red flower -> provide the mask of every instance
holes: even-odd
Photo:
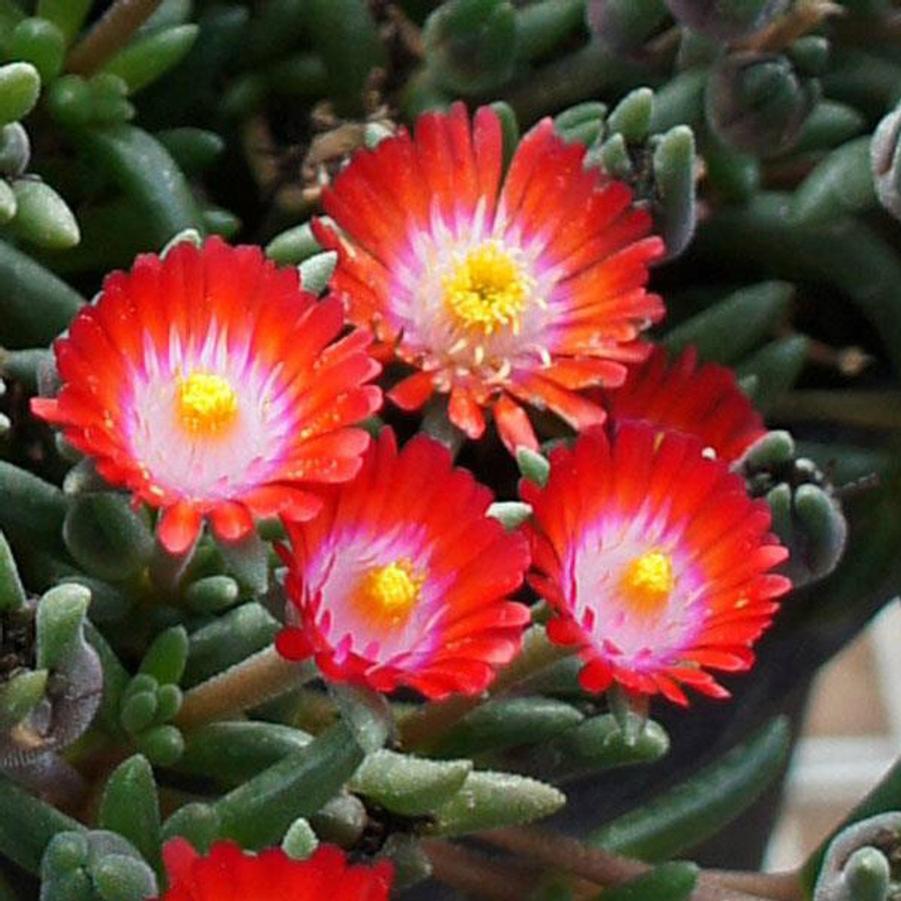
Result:
[[[435,391],[449,394],[449,418],[472,439],[480,437],[485,427],[483,408],[489,407],[507,447],[537,446],[532,427],[520,403],[551,409],[577,430],[604,420],[604,410],[577,392],[588,386],[622,384],[626,363],[643,360],[647,348],[637,340],[641,330],[664,315],[661,299],[645,291],[649,264],[664,253],[661,239],[648,236],[652,221],[648,211],[634,207],[631,189],[594,167],[584,168],[585,146],[563,142],[549,119],[541,122],[521,141],[505,177],[502,173],[502,133],[498,117],[488,106],[478,110],[471,128],[464,106],[458,102],[449,113],[428,113],[419,118],[413,138],[403,130],[371,150],[360,151],[324,195],[324,208],[342,230],[341,234],[318,222],[315,233],[322,244],[340,253],[333,284],[346,301],[352,322],[373,329],[387,358],[393,356],[419,370],[396,385],[388,396],[403,409],[418,409]]]
[[[351,425],[371,414],[380,404],[379,388],[362,384],[379,372],[379,366],[366,352],[370,340],[365,332],[355,332],[335,342],[345,325],[340,300],[319,301],[300,289],[296,268],[278,269],[254,247],[230,247],[214,237],[199,249],[189,242],[177,245],[164,259],[154,255],[139,256],[131,272],[108,275],[98,299],[78,312],[67,335],[54,344],[62,385],[57,399],[34,399],[34,413],[61,426],[68,441],[95,461],[98,471],[110,484],[127,488],[136,498],[161,509],[160,538],[169,551],[180,554],[190,548],[207,514],[217,537],[235,542],[252,528],[254,517],[309,518],[321,504],[306,486],[346,480],[357,473],[369,436]]]
[[[244,852],[234,843],[226,841],[215,842],[207,856],[200,856],[183,837],[168,841],[163,851],[169,887],[158,901],[324,901],[388,901],[393,869],[388,861],[383,861],[373,867],[347,865],[344,852],[337,847],[322,845],[308,860],[296,861],[276,847],[254,855]]]
[[[696,436],[705,446],[714,449],[717,457],[730,463],[735,461],[766,432],[763,419],[739,387],[733,372],[727,367],[712,363],[698,365],[696,349],[690,347],[676,360],[669,363],[665,349],[657,347],[645,363],[632,369],[623,387],[603,393],[604,402],[611,417],[615,422],[642,421],[661,430],[674,430]]]
[[[697,439],[677,432],[661,433],[643,424],[625,423],[611,442],[600,428],[583,433],[572,449],[560,447],[551,454],[551,473],[545,490],[524,482],[521,495],[535,510],[529,530],[534,570],[529,583],[554,607],[557,617],[547,627],[553,642],[576,645],[586,663],[579,676],[584,689],[603,692],[615,680],[631,692],[650,695],[659,692],[677,703],[688,703],[680,683],[717,698],[729,695],[706,670],[743,671],[753,665],[752,645],[769,624],[778,606],[774,599],[790,589],[790,581],[769,571],[787,558],[787,552],[769,532],[771,514],[765,501],[749,499],[743,482],[723,461],[706,459]]]
[[[295,661],[312,656],[328,679],[361,683],[386,693],[404,684],[435,700],[453,693],[474,694],[486,689],[497,666],[508,663],[520,648],[522,631],[529,620],[529,609],[505,598],[521,585],[529,554],[524,536],[506,532],[499,522],[485,514],[492,495],[465,470],[454,469],[446,447],[426,437],[414,438],[398,453],[392,431],[385,429],[366,457],[362,471],[354,481],[334,488],[326,498],[323,512],[311,522],[287,525],[292,547],[280,549],[290,572],[286,584],[296,625],[279,634],[276,645],[282,655]]]

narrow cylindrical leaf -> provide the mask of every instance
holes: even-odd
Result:
[[[0,685],[0,730],[6,731],[20,722],[44,699],[47,683],[48,673],[46,669],[31,671],[24,671]]]
[[[284,265],[297,265],[321,251],[321,248],[314,237],[309,223],[304,223],[279,234],[266,246],[266,255],[277,263]],[[330,220],[325,219],[326,224],[330,224]]]
[[[41,79],[37,69],[29,62],[15,62],[0,66],[0,125],[14,122],[25,117],[37,103],[41,87]]]
[[[660,864],[649,872],[616,887],[607,889],[595,901],[689,901],[696,885],[699,872],[698,866],[694,863],[682,861],[674,861]]]
[[[793,286],[787,282],[771,281],[740,289],[676,326],[665,335],[663,342],[675,356],[691,346],[696,347],[701,358],[726,364],[734,364],[761,343],[767,335],[773,332],[786,316],[794,291]]]
[[[596,38],[617,53],[628,54],[641,48],[663,24],[669,18],[663,0],[587,0],[587,21]]]
[[[135,576],[149,563],[154,547],[154,538],[143,515],[133,509],[126,496],[112,492],[99,492],[80,495],[72,500],[62,529],[67,548],[75,559],[88,573],[110,581],[120,581]]]
[[[179,62],[187,54],[197,37],[199,29],[196,24],[186,24],[156,31],[133,42],[121,50],[106,63],[104,71],[118,76],[126,82],[130,93],[134,93],[156,80]]]
[[[429,813],[447,802],[461,789],[472,768],[470,760],[439,761],[427,760],[383,749],[368,755],[350,782],[351,790],[370,798],[389,810],[402,815],[413,816]]]
[[[26,471],[0,460],[0,495],[5,499],[0,508],[0,527],[14,540],[33,542],[45,548],[58,548],[61,543],[60,539],[65,510],[65,497],[59,489]]]
[[[190,636],[189,651],[184,684],[191,686],[240,661],[270,644],[279,629],[279,623],[258,603],[248,603],[234,609],[209,624],[197,630]]]
[[[114,831],[128,839],[153,866],[158,867],[160,859],[160,815],[156,784],[151,766],[146,758],[138,754],[121,763],[108,779],[102,796],[98,818],[99,827]]]
[[[146,653],[140,667],[140,671],[154,677],[161,684],[171,683],[177,684],[183,675],[187,658],[189,645],[188,635],[184,627],[178,626],[169,629],[158,635]]]
[[[81,28],[93,3],[93,0],[38,0],[36,11],[37,16],[53,23],[62,31],[67,43],[71,43]]]
[[[15,28],[9,38],[6,50],[9,57],[31,63],[38,72],[43,83],[50,83],[62,70],[65,52],[66,39],[61,29],[52,22],[40,17],[23,19]]]
[[[572,706],[561,701],[538,697],[499,698],[481,705],[470,713],[444,737],[434,751],[444,757],[455,756],[466,757],[484,751],[505,749],[522,745],[542,744],[583,721],[583,715]]]
[[[512,75],[517,47],[516,11],[508,0],[450,0],[437,8],[429,17],[422,31],[428,65],[439,86],[451,91],[469,95],[493,90],[508,80]]]
[[[362,761],[364,755],[349,729],[340,722],[318,737],[307,747],[290,755],[221,798],[214,807],[222,822],[221,835],[237,840],[243,847],[258,848],[277,843],[298,816],[308,817],[316,811],[330,798],[336,794]]]
[[[796,190],[793,203],[792,218],[797,224],[812,226],[825,224],[835,219],[864,211],[874,206],[877,201],[876,190],[870,168],[870,136],[853,140],[834,150],[815,167]]]
[[[146,730],[154,721],[157,714],[158,704],[155,690],[151,691],[140,691],[132,693],[123,701],[120,719],[124,729],[132,735],[136,735]]]
[[[79,135],[79,141],[93,164],[102,166],[119,185],[145,217],[148,242],[162,247],[174,234],[192,227],[203,233],[202,219],[183,174],[165,148],[145,131],[128,125],[119,125],[94,129]]]
[[[642,720],[634,714],[628,714],[630,724],[634,724],[635,737],[625,732],[612,714],[605,714],[590,719],[562,735],[548,753],[558,752],[562,757],[561,774],[571,777],[585,771],[593,771],[656,761],[664,756],[669,750],[669,737],[663,728],[652,720]]]
[[[863,847],[854,852],[848,860],[843,875],[849,901],[885,901],[888,897],[891,878],[891,872],[888,860],[882,852],[872,847]]]
[[[193,127],[185,126],[158,132],[155,136],[166,149],[185,174],[190,175],[205,170],[218,159],[225,150],[225,142],[216,132]]]
[[[363,803],[357,796],[342,791],[325,803],[309,820],[320,840],[347,848],[355,847],[368,823],[368,813]]]
[[[620,101],[607,118],[607,125],[608,133],[621,133],[628,143],[637,143],[643,141],[648,135],[653,116],[654,94],[651,89],[644,87],[633,90]]]
[[[688,126],[680,125],[662,135],[654,151],[653,160],[654,177],[659,198],[657,205],[657,217],[667,250],[667,257],[671,259],[681,254],[688,245],[694,233],[697,219],[695,176],[695,145],[693,132]]]
[[[540,0],[516,11],[516,51],[518,59],[531,60],[544,56],[553,50],[583,23],[585,14],[585,0]]]
[[[752,375],[756,377],[757,383],[754,394],[755,405],[764,410],[768,409],[787,391],[793,386],[805,365],[808,355],[809,339],[802,335],[792,335],[766,345],[750,357],[746,358],[737,368],[738,375],[743,378]]]
[[[329,251],[315,254],[302,262],[299,267],[302,285],[305,290],[315,295],[320,295],[325,289],[335,270],[338,258],[337,251]]]
[[[179,770],[215,778],[231,784],[238,784],[247,780],[291,754],[307,746],[313,739],[308,733],[282,724],[253,721],[212,723],[190,731],[187,736],[185,752],[178,764]]]
[[[36,617],[36,646],[38,667],[50,670],[56,669],[63,664],[81,638],[83,625],[90,599],[90,592],[83,586],[75,584],[62,584],[45,593],[38,603]]]
[[[171,815],[163,825],[161,835],[164,842],[174,837],[179,836],[185,837],[197,851],[202,854],[206,853],[218,836],[220,825],[218,816],[212,805],[194,802],[182,806]]]
[[[866,125],[866,120],[862,114],[853,107],[847,104],[824,98],[816,106],[806,120],[794,149],[795,153],[804,153],[832,148],[846,142],[862,131]]]
[[[385,51],[368,5],[364,0],[308,0],[304,10],[304,20],[309,29],[314,44],[326,67],[329,84],[329,93],[336,102],[340,113],[353,114],[362,110],[364,89],[371,70],[385,64]]]
[[[723,757],[668,792],[612,821],[590,836],[590,843],[611,851],[653,862],[665,860],[713,835],[745,810],[783,770],[788,752],[789,732],[785,719],[775,719],[748,742],[734,748]]]
[[[435,811],[434,832],[440,835],[457,835],[528,823],[553,814],[565,804],[566,798],[559,790],[536,780],[512,774],[484,771],[470,773],[460,791],[449,801]]]
[[[544,455],[525,447],[518,447],[516,455],[517,463],[524,478],[542,487],[546,485],[550,471],[550,464]]]
[[[15,816],[0,817],[0,853],[24,869],[34,874],[38,873],[45,849],[54,836],[62,832],[78,832],[83,830],[81,824],[30,794],[5,776],[0,775],[0,809],[15,812]]]
[[[13,177],[21,175],[28,167],[30,160],[30,141],[27,132],[20,122],[12,122],[0,128],[0,174]]]
[[[231,576],[213,575],[198,580],[190,584],[185,591],[184,598],[185,602],[192,611],[199,613],[217,613],[228,609],[238,602],[240,595],[240,588],[235,580]]]
[[[184,738],[181,732],[177,727],[170,725],[160,725],[148,730],[137,737],[136,744],[139,750],[154,764],[158,766],[169,767],[175,764],[181,756],[184,750]]]
[[[132,857],[120,854],[108,854],[91,867],[90,872],[95,890],[103,901],[143,901],[157,893],[157,882],[153,872],[147,864]]]
[[[78,224],[72,212],[61,196],[50,186],[36,179],[20,178],[12,184],[16,200],[17,212],[12,228],[16,234],[24,240],[52,250],[65,250],[77,245],[81,237]]]
[[[19,608],[25,603],[26,597],[11,550],[3,532],[0,529],[0,612],[12,611]]]

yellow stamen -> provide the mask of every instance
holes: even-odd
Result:
[[[402,558],[389,564],[372,569],[364,577],[357,596],[358,605],[364,615],[386,626],[395,626],[406,620],[419,599],[422,586],[425,580],[423,575],[416,572],[410,560]]]
[[[519,331],[521,314],[527,302],[532,285],[531,279],[524,273],[518,262],[495,241],[487,241],[470,251],[442,281],[445,306],[460,326],[490,335],[502,327],[510,327],[515,334]]]
[[[187,378],[178,380],[178,412],[182,425],[190,432],[210,435],[217,434],[233,423],[238,413],[238,395],[227,380],[217,375],[203,372],[192,372]]]
[[[669,555],[658,550],[654,550],[635,558],[627,567],[622,577],[621,590],[637,613],[653,613],[660,609],[668,599],[675,585],[672,562]]]

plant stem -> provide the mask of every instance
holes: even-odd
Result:
[[[68,70],[76,74],[89,75],[97,71],[120,50],[126,46],[135,32],[156,10],[163,0],[116,0],[111,7],[88,33],[70,52],[67,63]]]
[[[315,676],[315,668],[309,663],[299,664],[287,661],[278,654],[274,646],[270,645],[227,670],[198,685],[187,692],[182,706],[174,721],[180,727],[189,728],[252,708],[294,689]]]
[[[650,865],[587,846],[577,839],[530,827],[516,827],[479,834],[480,839],[556,870],[563,870],[600,885],[618,885],[651,870]],[[694,901],[800,901],[802,894],[797,873],[766,874],[723,871],[702,871],[692,897]]]
[[[456,696],[445,702],[423,705],[399,722],[399,731],[402,744],[407,748],[423,748],[432,745],[468,713],[487,699],[488,693],[473,696]],[[533,627],[526,633],[522,651],[507,667],[500,671],[491,689],[491,695],[495,696],[508,690],[520,681],[571,653],[571,649],[552,644],[542,628]]]
[[[430,860],[434,878],[464,894],[496,901],[520,901],[528,896],[535,885],[535,878],[516,872],[497,861],[487,861],[480,856],[458,845],[435,839],[422,840],[422,846]]]

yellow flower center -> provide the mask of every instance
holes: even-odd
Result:
[[[622,577],[621,586],[623,593],[637,613],[654,613],[662,607],[668,599],[675,585],[672,562],[670,556],[663,552],[654,550],[633,559],[627,567]]]
[[[410,560],[402,558],[389,564],[373,568],[364,577],[357,596],[357,602],[362,612],[367,618],[375,620],[386,626],[394,626],[406,620],[419,599],[422,586],[425,580],[423,575],[416,572]]]
[[[217,434],[233,423],[238,413],[238,396],[231,384],[225,379],[217,375],[203,372],[192,372],[187,378],[178,380],[178,414],[182,424],[189,432],[208,435]]]
[[[458,324],[467,329],[479,330],[486,335],[492,335],[498,328],[509,326],[516,334],[520,327],[520,316],[527,302],[532,283],[516,260],[495,241],[487,241],[469,252],[442,280],[445,306]]]

